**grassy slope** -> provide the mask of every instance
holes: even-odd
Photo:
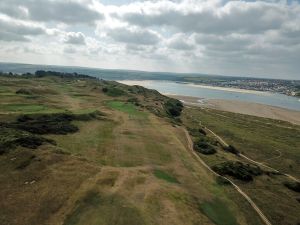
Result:
[[[231,113],[208,109],[190,108],[185,110],[183,117],[184,123],[190,127],[200,127],[200,124],[207,127],[215,132],[220,136],[228,143],[234,146],[240,151],[251,158],[258,161],[264,162],[280,171],[292,174],[299,178],[300,176],[299,151],[300,127],[285,122]],[[283,184],[287,179],[283,176],[269,176],[266,175],[255,178],[254,182],[246,183],[236,181],[242,189],[247,192],[263,211],[273,224],[296,224],[299,222],[300,206],[296,199],[297,194],[287,189]],[[211,166],[227,160],[238,160],[243,161],[242,159],[230,153],[226,153],[220,148],[217,154],[210,156],[201,155],[204,160]],[[278,154],[276,150],[280,150],[282,157],[276,158]]]
[[[88,80],[64,79],[53,77],[25,79],[19,78],[6,78],[0,77],[1,91],[0,122],[14,120],[20,113],[40,113],[72,111],[81,113],[99,110],[107,114],[106,120],[81,121],[73,122],[80,128],[79,132],[66,135],[45,135],[57,142],[57,146],[44,145],[35,150],[20,148],[0,156],[1,173],[0,178],[0,224],[26,225],[43,224],[83,224],[125,224],[223,224],[219,221],[236,221],[240,224],[259,224],[258,220],[247,215],[251,210],[247,204],[243,203],[243,212],[239,208],[238,203],[231,200],[231,191],[217,184],[214,179],[189,153],[186,148],[187,144],[182,130],[172,126],[168,120],[155,116],[144,108],[135,106],[130,103],[122,103],[128,96],[109,97],[100,91],[107,83]],[[26,153],[36,155],[24,169],[16,169]],[[149,99],[136,95],[142,103],[160,108],[159,102],[154,103],[151,92]],[[38,89],[31,95],[16,95],[15,92],[21,88]],[[28,107],[19,107],[25,103]]]

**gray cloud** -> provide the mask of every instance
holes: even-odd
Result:
[[[300,56],[300,5],[299,1],[288,2],[277,0],[254,1],[242,0],[151,0],[147,1],[131,0],[114,0],[119,3],[114,6],[108,6],[112,2],[96,0],[1,0],[0,5],[0,40],[8,42],[1,46],[0,53],[1,58],[8,56],[3,49],[13,49],[17,47],[35,49],[38,53],[36,59],[44,59],[41,55],[45,54],[46,64],[51,60],[56,63],[59,55],[59,63],[63,63],[64,58],[68,58],[69,65],[75,57],[83,66],[91,65],[96,66],[106,66],[105,62],[110,61],[109,67],[119,67],[146,70],[156,70],[160,68],[167,70],[179,72],[195,72],[229,74],[260,74],[274,77],[289,73],[290,77],[299,78],[300,65],[298,61]],[[25,51],[21,51],[17,59],[22,58],[21,53],[29,61]],[[15,55],[11,53],[9,60],[15,61]],[[35,57],[33,51],[30,56]]]
[[[145,45],[154,45],[158,43],[159,41],[159,36],[155,33],[151,31],[147,30],[136,29],[118,28],[111,30],[107,32],[107,35],[111,37],[114,41],[132,44]]]
[[[287,19],[293,18],[297,15],[297,11],[292,9],[288,10],[278,4],[262,2],[257,2],[254,4],[241,1],[231,1],[224,5],[210,6],[204,0],[202,3],[198,1],[198,6],[204,6],[202,7],[197,7],[197,1],[186,1],[180,4],[169,1],[161,1],[164,3],[155,3],[149,4],[149,8],[136,6],[136,10],[126,10],[113,14],[117,17],[130,23],[141,27],[166,26],[172,27],[182,32],[211,33],[228,33],[232,32],[247,33],[259,33],[267,31],[265,30],[279,29]],[[193,8],[191,2],[195,3]]]
[[[194,49],[196,47],[191,43],[187,41],[188,37],[187,37],[183,34],[175,34],[169,41],[168,39],[167,45],[169,48],[177,50],[182,50],[186,51]]]
[[[78,45],[84,45],[85,43],[85,35],[83,33],[79,32],[75,33],[76,32],[70,32],[66,34],[65,43],[69,44]]]
[[[28,41],[30,40],[26,37],[29,36],[34,36],[39,35],[47,33],[46,32],[44,28],[27,24],[21,23],[15,22],[17,21],[5,20],[0,18],[0,40],[9,41]]]
[[[103,19],[103,15],[93,9],[89,8],[86,1],[81,2],[77,1],[40,0],[39,0],[5,0],[0,3],[0,12],[16,18],[31,20],[35,21],[48,22],[54,21],[69,24],[83,23],[90,24],[94,23],[95,21]]]

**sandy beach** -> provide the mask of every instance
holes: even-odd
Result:
[[[230,100],[210,99],[210,100],[187,96],[171,95],[167,95],[169,96],[178,99],[182,101],[187,105],[204,107],[209,108],[225,111],[250,115],[268,118],[280,120],[287,121],[294,124],[300,125],[300,111],[296,111],[288,109],[256,103],[244,102],[234,100]]]

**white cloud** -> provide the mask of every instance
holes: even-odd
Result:
[[[84,23],[89,24],[93,24],[95,21],[103,19],[103,15],[92,8],[92,2],[87,0],[78,1],[78,0],[27,0],[5,0],[0,2],[0,12],[16,18],[44,22],[49,22],[53,21],[57,22],[61,22],[69,24]]]
[[[46,33],[46,29],[41,26],[38,26],[34,24],[15,20],[7,17],[5,16],[0,16],[0,40],[9,41],[29,41],[29,40],[28,36],[32,36],[44,34]]]
[[[158,43],[160,39],[158,34],[150,30],[139,29],[131,28],[117,28],[108,31],[107,34],[110,37],[114,40],[118,42],[141,45],[154,45]]]
[[[275,0],[263,1],[194,0],[126,1],[131,3],[124,4],[125,1],[115,0],[113,5],[109,5],[110,1],[88,0],[1,0],[0,5],[0,60],[23,61],[29,62],[53,64],[57,62],[72,65],[148,70],[161,70],[179,72],[194,72],[242,75],[246,74],[279,77],[283,74],[299,79],[300,64],[298,63],[300,56],[300,4],[296,1],[279,1]],[[18,58],[10,52],[14,49],[18,49]]]
[[[84,45],[85,43],[85,35],[83,33],[79,32],[68,32],[66,35],[64,42],[68,44],[79,45]]]

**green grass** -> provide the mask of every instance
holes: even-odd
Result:
[[[179,183],[177,179],[169,174],[161,170],[157,169],[155,170],[153,171],[155,172],[153,172],[155,176],[156,177],[160,179],[164,180],[170,183]]]
[[[217,225],[238,225],[238,224],[235,218],[232,213],[224,202],[217,198],[212,201],[202,203],[200,206],[201,211]]]
[[[32,112],[37,112],[47,110],[48,107],[44,105],[32,104],[26,104],[19,103],[15,104],[1,104],[0,107],[0,111],[9,112],[25,112],[23,113]]]
[[[258,161],[265,161],[273,167],[283,172],[290,173],[296,176],[299,176],[300,166],[299,162],[300,158],[299,152],[300,126],[290,124],[290,123],[281,121],[251,116],[213,110],[196,110],[190,109],[185,111],[185,117],[192,116],[193,120],[189,120],[186,124],[189,126],[199,126],[199,121],[224,139],[227,143],[236,147],[241,152]],[[278,151],[282,152],[282,157],[269,160],[268,159],[276,157],[279,154]]]
[[[246,115],[232,113],[209,109],[185,109],[183,118],[184,124],[191,128],[200,128],[200,123],[213,131],[225,140],[229,144],[234,146],[241,152],[255,160],[263,162],[283,172],[299,177],[300,166],[299,161],[299,152],[300,126],[294,125],[286,122]],[[281,176],[270,175],[272,176],[263,175],[255,177],[254,182],[247,183],[236,180],[234,181],[246,192],[270,220],[272,224],[297,224],[298,220],[296,219],[299,212],[299,203],[295,199],[294,193],[290,191],[282,184],[283,180],[288,179]],[[206,163],[211,166],[231,160],[238,160],[248,164],[249,162],[238,157],[221,149],[215,155],[209,156],[202,156]],[[278,157],[278,151],[282,152],[280,157]],[[225,187],[226,189],[231,187]]]
[[[105,104],[111,108],[128,114],[129,116],[134,117],[139,117],[146,118],[147,114],[147,113],[138,110],[138,109],[134,104],[126,102],[116,101],[109,101]]]
[[[67,216],[66,220],[64,221],[64,225],[105,225],[109,224],[120,225],[141,225],[145,224],[145,222],[139,211],[133,206],[128,203],[125,199],[120,196],[116,195],[101,195],[98,193],[93,191],[89,191],[85,197],[77,202],[77,205],[73,212]]]

